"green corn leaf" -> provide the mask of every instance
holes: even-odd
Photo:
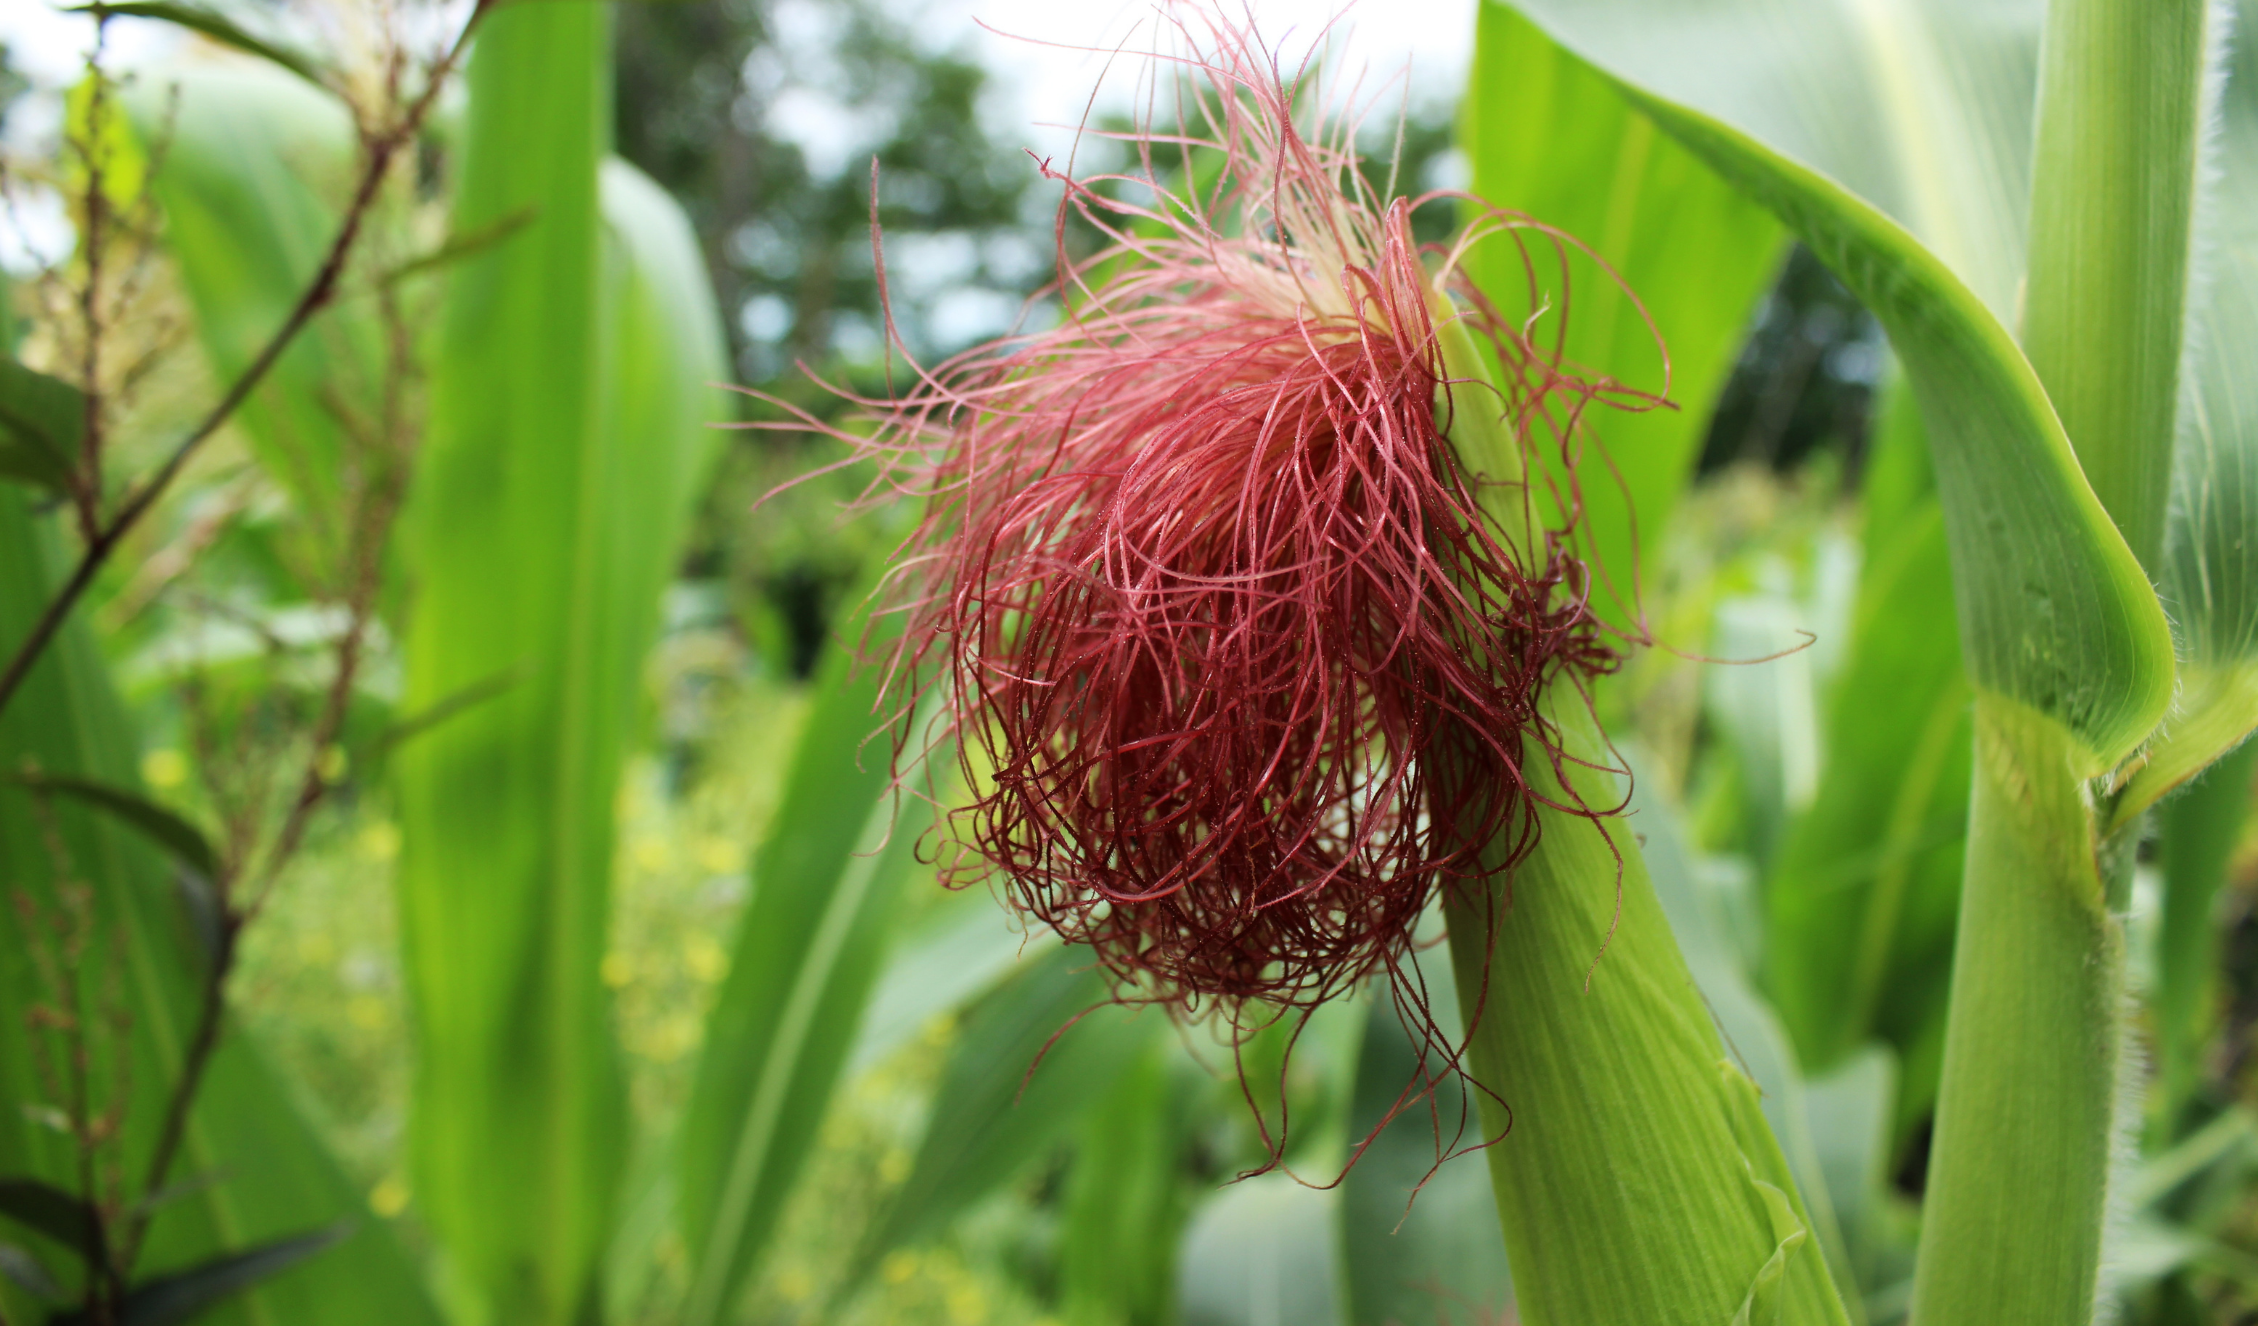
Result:
[[[352,120],[337,100],[272,67],[230,61],[223,65],[162,66],[142,72],[123,100],[141,138],[166,143],[165,155],[151,186],[164,215],[163,241],[176,261],[196,319],[196,331],[217,381],[230,382],[249,366],[311,283],[340,225],[338,205],[351,189],[357,162]],[[236,416],[267,471],[297,499],[301,516],[293,537],[305,540],[325,567],[342,553],[343,462],[349,425],[374,426],[344,412],[372,413],[384,366],[381,329],[366,301],[346,301],[322,313],[285,351]]]
[[[173,870],[143,834],[78,798],[49,798],[44,818],[37,797],[21,786],[0,785],[0,855],[12,899],[32,902],[42,919],[0,943],[0,1005],[16,1011],[53,997],[31,958],[66,909],[57,884],[84,884],[93,932],[85,961],[91,1000],[114,988],[131,1020],[129,1030],[105,1032],[92,1057],[101,1101],[123,1092],[122,1171],[136,1182],[144,1170],[198,1007],[204,958]],[[221,1175],[157,1209],[139,1270],[162,1274],[336,1221],[359,1210],[363,1197],[289,1102],[289,1094],[244,1031],[230,1029],[209,1065],[175,1173]],[[51,778],[66,777],[138,795],[135,744],[90,633],[76,620],[68,624],[0,719],[0,768],[33,762]],[[235,1326],[282,1320],[324,1326],[438,1326],[418,1269],[383,1223],[364,1223],[353,1236],[305,1268],[214,1310],[205,1320]],[[0,1173],[37,1179],[67,1191],[76,1181],[76,1155],[70,1138],[34,1118],[62,1105],[43,1088],[35,1045],[22,1017],[0,1018],[0,1080],[10,1084],[10,1108],[0,1115]],[[54,531],[31,518],[21,491],[0,489],[0,638],[19,638],[64,566]],[[0,1310],[12,1320],[39,1320],[38,1312],[0,1287]],[[78,1253],[44,1240],[35,1248],[51,1266]],[[77,1010],[101,1028],[105,1002]],[[49,850],[50,821],[66,855],[60,862]],[[109,1075],[122,1052],[124,1077]]]
[[[2258,769],[2258,747],[2248,743],[2214,764],[2160,810],[2160,851],[2164,897],[2155,950],[2154,1043],[2159,1082],[2152,1099],[2159,1138],[2174,1141],[2183,1124],[2180,1116],[2201,1084],[2206,1049],[2218,1031],[2223,940],[2217,902],[2230,877],[2231,862],[2251,806],[2253,772]]]
[[[1969,850],[1914,1311],[1933,1326],[2018,1313],[2065,1321],[2091,1314],[2097,1277],[2116,1064],[2121,931],[2106,909],[2098,856],[2102,831],[2079,784],[2120,767],[2150,736],[2175,690],[2171,632],[2143,566],[2086,480],[2051,400],[2005,326],[2023,277],[1998,181],[2031,187],[2027,161],[2040,5],[1715,6],[1697,33],[1644,0],[1528,5],[1556,38],[1606,69],[1667,129],[1784,220],[1884,322],[1928,427],[1952,564],[1964,665],[1975,692],[1974,777]],[[2147,117],[2158,152],[2192,143],[2181,120],[2195,102],[2192,86],[2113,111]],[[2110,233],[2088,262],[2117,263],[2128,245],[2160,260],[2185,232],[2141,248],[2134,233]],[[2136,359],[2128,347],[2093,344],[2104,370]],[[2052,85],[2047,103],[2059,114],[2084,88]],[[2109,492],[2137,532],[2129,490],[2113,481]],[[2174,288],[2143,304],[2143,327],[2168,298]],[[2051,1120],[2044,1130],[2018,1124],[2036,1112]],[[2077,174],[2049,168],[2047,188]],[[2177,187],[2193,187],[2191,152]]]
[[[1482,1092],[1488,1159],[1522,1319],[1535,1326],[1587,1322],[1704,1322],[1737,1317],[1813,1324],[1848,1320],[1753,1086],[1729,1058],[1670,927],[1636,843],[1619,842],[1609,816],[1565,808],[1620,806],[1625,790],[1611,773],[1618,761],[1579,691],[1563,688],[1541,697],[1548,740],[1521,762],[1539,820],[1525,855],[1504,834],[1484,845],[1482,885],[1441,891],[1466,1037],[1466,1061]],[[1522,514],[1509,495],[1520,457],[1518,437],[1487,410],[1454,415],[1450,439],[1467,467],[1502,481],[1488,490],[1491,514],[1510,534]],[[1441,351],[1455,379],[1487,372],[1465,332],[1445,328]],[[1589,1174],[1637,1175],[1633,1182],[1590,1183]]]
[[[0,1243],[0,1274],[42,1305],[62,1302],[64,1295],[61,1285],[40,1259],[28,1249],[15,1244]]]
[[[754,897],[741,920],[729,973],[709,1020],[696,1081],[679,1143],[680,1228],[694,1258],[686,1322],[725,1321],[781,1214],[856,1042],[856,1029],[882,967],[902,885],[916,872],[921,803],[892,787],[890,736],[879,732],[879,676],[839,649],[826,666],[819,699],[804,730],[773,829],[754,866]]]
[[[1812,1151],[1821,1170],[1854,1277],[1843,1284],[1847,1300],[1859,1286],[1873,1285],[1885,1273],[1884,1262],[1902,1247],[1891,1226],[1889,1177],[1894,1103],[1897,1092],[1896,1060],[1886,1045],[1871,1045],[1827,1075],[1808,1077],[1804,1084],[1804,1113],[1809,1122]],[[1862,1306],[1871,1318],[1887,1320],[1869,1299]]]
[[[27,368],[8,355],[0,354],[0,475],[59,492],[67,486],[78,454],[84,423],[85,398],[78,388]]]
[[[2169,629],[2146,576],[2087,485],[2038,380],[2003,323],[2021,276],[2037,5],[1776,6],[1733,0],[1691,17],[1653,0],[1612,0],[1575,6],[1532,0],[1522,5],[1560,43],[1618,80],[1661,126],[1788,224],[1880,318],[1892,336],[1929,429],[1953,559],[1965,666],[1975,684],[2046,715],[2070,733],[2085,777],[2115,767],[2144,741],[2162,714],[2174,684]]]
[[[1477,196],[1568,232],[1613,268],[1638,301],[1637,306],[1588,261],[1573,266],[1573,289],[1553,292],[1566,310],[1566,359],[1642,390],[1661,392],[1665,378],[1656,335],[1667,345],[1671,408],[1636,414],[1600,412],[1580,480],[1595,543],[1592,552],[1613,590],[1595,595],[1595,606],[1611,623],[1630,624],[1635,548],[1653,548],[1689,475],[1751,313],[1784,250],[1780,226],[1625,100],[1610,82],[1545,38],[1527,19],[1496,3],[1479,8],[1474,65],[1459,128]],[[1468,271],[1485,290],[1522,290],[1528,279],[1508,237],[1499,236],[1473,249]],[[1539,279],[1558,282],[1541,241]]]
[[[1503,1139],[1487,1150],[1522,1321],[1538,1326],[1596,1323],[1731,1321],[1737,1311],[1777,1310],[1793,1326],[1849,1320],[1755,1093],[1717,1027],[1728,1018],[1699,977],[1723,965],[1676,938],[1630,824],[1548,812],[1532,852],[1481,890],[1446,890],[1444,904],[1471,1071],[1493,1091],[1480,1099],[1487,1135]],[[1596,771],[1607,752],[1578,700],[1552,700],[1578,799],[1589,805],[1615,805],[1618,782]],[[1549,762],[1530,760],[1532,791],[1557,803],[1569,796]]]
[[[908,1175],[862,1243],[844,1283],[856,1286],[888,1251],[923,1237],[1021,1172],[1064,1140],[1076,1119],[1115,1088],[1147,1042],[1169,1025],[1158,1011],[1138,1012],[1110,1004],[1107,985],[1084,949],[1061,947],[1042,953],[975,1009],[963,1026],[930,1108],[926,1131]]]
[[[453,235],[432,251],[389,268],[378,279],[379,286],[392,286],[419,276],[437,273],[464,259],[504,242],[533,222],[537,215],[537,207],[530,206],[479,226],[467,233]]]
[[[2164,592],[2181,634],[2182,682],[2172,715],[2118,804],[2117,823],[2129,820],[2258,728],[2258,542],[2247,533],[2258,518],[2258,385],[2249,368],[2258,353],[2258,39],[2258,4],[2240,0],[2213,159],[2217,168],[2203,203],[2199,231],[2203,238],[2190,334],[2189,382],[2185,383],[2172,512],[2176,519],[2167,539]]]
[[[215,851],[200,830],[175,813],[136,792],[90,778],[27,771],[1,777],[43,794],[64,796],[103,810],[208,879],[218,879],[219,863]]]
[[[1040,926],[1030,934],[1015,926],[1010,913],[983,890],[962,890],[937,906],[922,933],[903,939],[868,1002],[848,1071],[850,1077],[870,1068],[910,1040],[934,1018],[952,1012],[988,991],[1034,952],[1056,941],[1052,932]]]
[[[1704,712],[1732,750],[1749,850],[1760,873],[1772,864],[1788,820],[1810,805],[1817,792],[1821,755],[1813,649],[1799,647],[1807,642],[1802,606],[1786,594],[1764,592],[1730,596],[1714,605],[1709,654],[1722,659],[1761,659],[1765,662],[1711,668],[1703,678]]]
[[[513,240],[466,259],[451,272],[433,377],[430,427],[401,533],[416,592],[406,629],[405,711],[424,713],[504,674],[510,686],[406,741],[393,756],[403,835],[400,884],[407,980],[415,996],[419,1052],[412,1133],[420,1209],[445,1247],[452,1298],[462,1323],[560,1324],[597,1309],[597,1265],[615,1222],[626,1106],[599,963],[605,947],[618,775],[638,721],[641,670],[711,436],[701,426],[723,412],[708,384],[720,376],[719,332],[686,221],[648,181],[605,159],[610,16],[600,7],[538,4],[493,13],[472,56],[454,224],[464,234],[533,206],[538,218]]]

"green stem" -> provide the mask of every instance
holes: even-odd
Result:
[[[2062,724],[1998,695],[1979,692],[1973,799],[1946,1045],[1912,1314],[1924,1326],[2091,1321],[2096,1306],[2123,1044],[2124,936],[2118,909],[2140,820],[2107,837],[2085,790],[2097,764]],[[2133,553],[2153,577],[2160,571],[2185,313],[2208,6],[2204,0],[2052,0],[2041,58],[2024,344],[2094,491]]]
[[[2169,481],[2194,203],[2207,0],[2052,0],[2041,58],[2024,349],[2044,384],[2095,493],[2144,567],[2159,572]]]
[[[2250,803],[2252,775],[2258,768],[2258,743],[2248,742],[2216,763],[2161,809],[2163,904],[2157,951],[2155,1005],[2157,1051],[2162,1088],[2158,1121],[2164,1143],[2178,1138],[2185,1110],[2200,1086],[2202,1050],[2215,1026],[2213,1006],[2219,971],[2219,938],[2214,922],[2215,905]]]
[[[1993,1326],[2000,1322],[2085,1323],[2094,1317],[2123,1037],[2124,937],[2101,861],[2129,870],[2128,850],[2095,851],[2094,817],[2080,794],[2075,744],[2053,720],[1996,696],[1980,694],[1976,704],[1974,791],[1940,1096],[1924,1209],[1912,1318],[1923,1326]]]
[[[1537,846],[1525,860],[1477,884],[1451,890],[1444,902],[1462,1009],[1474,1010],[1466,1052],[1489,1134],[1503,1137],[1487,1151],[1522,1323],[1532,1326],[1715,1326],[1746,1322],[1839,1326],[1848,1320],[1784,1159],[1763,1118],[1755,1089],[1722,1043],[1661,910],[1629,824],[1547,810]],[[1598,731],[1576,698],[1552,706],[1571,751],[1586,760],[1606,757]],[[1619,797],[1613,777],[1577,768],[1571,778],[1586,805],[1612,806]],[[1563,797],[1555,772],[1537,760],[1526,773],[1539,796]]]

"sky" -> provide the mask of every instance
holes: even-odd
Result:
[[[1021,123],[1078,120],[1095,81],[1105,72],[1106,56],[1043,45],[1098,47],[1108,51],[1141,30],[1147,42],[1129,42],[1131,49],[1148,49],[1156,7],[1148,0],[1098,0],[1082,5],[1052,0],[927,0],[921,31],[938,45],[950,45],[958,35],[969,39],[1005,90],[993,112]],[[1221,0],[1235,18],[1243,4],[1266,43],[1283,52],[1290,68],[1332,24],[1334,55],[1346,69],[1364,69],[1375,85],[1410,68],[1415,88],[1443,88],[1455,94],[1466,73],[1477,0],[1365,0],[1360,4],[1331,0]],[[1130,92],[1129,61],[1119,61],[1107,82],[1108,99],[1125,102]],[[1037,147],[1046,149],[1066,140],[1069,131],[1056,128]]]
[[[1108,76],[1106,54],[1118,46],[1149,50],[1156,26],[1153,0],[891,0],[927,44],[938,49],[968,47],[996,74],[984,112],[999,135],[1042,154],[1063,155],[1091,94],[1102,79],[1099,110],[1125,108],[1133,99],[1135,60],[1120,60]],[[1395,102],[1402,93],[1392,81],[1408,71],[1414,91],[1454,94],[1465,77],[1476,0],[1220,0],[1234,17],[1248,12],[1265,41],[1293,65],[1329,32],[1335,68],[1364,71],[1367,92],[1389,83],[1385,101]],[[45,0],[12,0],[0,5],[0,41],[41,91],[17,105],[7,135],[19,151],[52,135],[60,116],[59,90],[77,77],[91,22]],[[860,154],[861,125],[803,83],[803,94],[770,107],[782,130],[809,150],[812,165]],[[0,224],[0,266],[21,270],[33,259],[30,251],[68,242],[57,200],[18,198],[14,224]],[[119,68],[158,57],[180,39],[175,31],[155,22],[127,21],[113,24],[112,46]],[[773,0],[772,12],[787,38],[795,24],[811,38],[828,22],[822,0]]]

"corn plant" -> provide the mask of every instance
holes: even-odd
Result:
[[[2252,725],[2236,691],[2239,608],[2228,523],[2244,436],[2226,366],[2247,353],[2233,329],[2249,305],[2233,274],[2233,197],[2250,156],[2236,127],[2248,80],[2227,79],[2215,198],[2198,205],[2200,125],[2217,90],[2226,12],[2203,7],[2063,3],[1971,13],[1914,6],[1859,16],[1724,6],[1682,26],[1643,6],[1524,7],[1553,38],[1614,80],[1631,103],[1798,233],[1885,322],[1930,435],[1975,717],[1975,778],[1964,891],[1914,1310],[1919,1321],[2084,1320],[2094,1312],[2124,1059],[2122,906],[2132,847],[2149,806],[2239,741]],[[2215,234],[2223,274],[2211,281],[2196,244]],[[1822,74],[1808,52],[1843,52]]]
[[[2216,910],[2250,797],[2249,363],[2258,334],[2258,77],[2248,0],[1908,0],[1833,8],[1725,0],[1482,0],[1457,135],[1472,172],[1451,244],[1420,251],[1411,206],[1361,160],[1332,69],[1295,71],[1232,15],[1169,7],[1184,94],[1120,130],[1127,179],[1035,161],[1061,195],[1057,324],[918,371],[857,364],[863,419],[725,400],[717,310],[683,213],[609,146],[611,13],[595,3],[479,7],[461,118],[425,127],[454,54],[373,117],[333,65],[216,13],[153,0],[98,11],[188,25],[240,59],[113,84],[97,53],[75,120],[78,289],[120,290],[120,232],[170,263],[218,396],[154,473],[118,487],[141,428],[95,312],[54,311],[0,386],[0,469],[48,497],[0,492],[0,839],[17,919],[0,954],[7,1117],[0,1131],[6,1315],[146,1324],[215,1305],[238,1320],[532,1322],[869,1319],[919,1247],[1030,1210],[1045,1306],[1079,1325],[1514,1313],[1527,1324],[2091,1321],[2139,1280],[2189,1310],[2185,1267],[2238,1265],[2209,1238],[2255,1134],[2205,1095],[2219,978]],[[610,1006],[616,805],[643,732],[645,654],[728,415],[830,431],[914,556],[880,580],[815,679],[676,1119],[634,1121]],[[217,794],[169,808],[135,784],[132,726],[105,661],[167,584],[136,527],[195,528],[167,494],[224,428],[290,524],[258,547],[343,620],[289,747],[293,798],[264,819]],[[361,1199],[234,1013],[234,944],[346,789],[395,800],[404,978],[415,1032],[405,1171],[419,1240],[337,1224]],[[1858,492],[1860,569],[1804,596],[1691,569],[1714,498],[1692,471],[1756,306],[1793,239],[1882,321],[1896,362]],[[775,1275],[847,1092],[933,1025],[947,1026],[898,1158],[811,1286]],[[2126,917],[2145,841],[2164,891],[2145,1024]],[[1882,1180],[1933,1119],[1915,1251]],[[1707,744],[1671,735],[1658,694],[1694,667]],[[2103,1269],[2167,1218],[2165,1271]],[[1702,874],[1721,842],[1750,863],[1745,896]],[[1806,652],[1773,662],[1775,621],[1827,627]],[[907,926],[934,874],[969,893]],[[2141,1028],[2159,1070],[2139,1119]]]

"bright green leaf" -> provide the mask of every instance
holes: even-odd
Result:
[[[1932,34],[1974,22],[1966,5],[1947,10],[1772,6],[1729,0],[1695,22],[1674,19],[1657,0],[1610,0],[1578,6],[1531,0],[1523,5],[1561,43],[1617,78],[1658,123],[1748,195],[1773,210],[1888,328],[1930,432],[1953,558],[1963,649],[1972,681],[2047,716],[2075,736],[2085,777],[2111,769],[2143,743],[2170,699],[2174,677],[2169,628],[2147,578],[2086,484],[2038,380],[2001,321],[2020,273],[2019,207],[1976,162],[1991,163],[1989,135],[1968,135],[1964,114],[2010,123],[2015,86],[2027,108],[2031,28],[2000,20],[2028,6],[2004,6],[1985,39],[1971,33],[1957,49]],[[1835,62],[1811,56],[1827,50],[1858,53]]]
[[[1160,1041],[1144,1045],[1116,1088],[1091,1105],[1082,1119],[1062,1198],[1058,1262],[1060,1313],[1069,1326],[1165,1326],[1174,1320],[1176,1245],[1188,1207],[1182,1177],[1190,1129]]]
[[[269,66],[232,62],[160,66],[143,71],[123,97],[141,138],[167,144],[152,190],[163,212],[162,241],[175,259],[195,317],[197,335],[218,381],[230,382],[253,362],[313,280],[341,223],[339,206],[352,188],[356,154],[352,121],[338,101]],[[345,461],[351,428],[371,426],[384,367],[383,333],[369,301],[344,301],[321,313],[286,350],[235,416],[268,473],[296,498],[300,512],[289,537],[309,543],[321,566],[331,566],[344,548]]]
[[[1595,411],[1581,485],[1594,539],[1591,554],[1610,581],[1594,605],[1610,622],[1629,624],[1635,549],[1653,549],[1695,461],[1753,307],[1773,274],[1783,248],[1780,225],[1632,107],[1611,83],[1550,42],[1524,18],[1497,4],[1479,9],[1474,68],[1460,118],[1460,142],[1472,168],[1472,193],[1564,231],[1608,264],[1631,294],[1588,261],[1572,265],[1573,289],[1550,291],[1565,312],[1565,357],[1581,371],[1606,374],[1637,389],[1660,393],[1666,373],[1657,338],[1667,347],[1671,408],[1635,413]],[[1484,289],[1521,291],[1529,280],[1508,237],[1499,236],[1469,253],[1469,272]],[[1540,261],[1536,279],[1557,282],[1557,273]]]
[[[407,981],[414,995],[420,1056],[411,1130],[419,1210],[446,1249],[456,1312],[470,1326],[560,1326],[596,1309],[599,1263],[616,1225],[627,1106],[599,964],[606,948],[619,772],[638,730],[644,663],[722,403],[707,385],[721,374],[720,336],[702,263],[681,212],[643,176],[602,156],[609,130],[609,12],[598,6],[504,7],[486,22],[471,60],[453,228],[468,235],[533,206],[539,218],[511,240],[464,259],[451,272],[433,367],[430,426],[400,534],[415,592],[405,632],[405,712],[426,714],[503,675],[511,684],[402,744],[392,758],[404,841],[399,876]]]
[[[437,272],[503,242],[534,222],[538,212],[537,206],[529,206],[477,227],[469,232],[452,235],[435,250],[386,270],[378,279],[378,285],[389,286],[419,276]]]
[[[2172,715],[2120,801],[2118,821],[2125,822],[2258,728],[2258,540],[2249,535],[2258,518],[2258,380],[2249,367],[2258,354],[2258,40],[2258,4],[2241,0],[2213,158],[2217,169],[2200,204],[2199,231],[2205,241],[2199,263],[2172,509],[2176,518],[2168,539],[2165,594],[2182,638],[2182,686]]]
[[[1655,894],[1736,1068],[1759,1091],[1763,1116],[1790,1168],[1811,1226],[1815,1228],[1838,1290],[1854,1323],[1863,1319],[1847,1246],[1838,1227],[1806,1106],[1802,1070],[1780,1021],[1756,990],[1715,914],[1703,903],[1676,811],[1654,795],[1658,779],[1634,776],[1630,816],[1639,836],[1639,851],[1652,878]]]

